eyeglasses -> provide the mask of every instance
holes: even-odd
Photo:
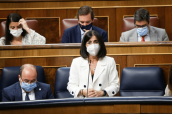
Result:
[[[147,26],[147,24],[143,25],[135,25],[136,28],[142,28]]]
[[[93,42],[91,41],[86,42],[86,44],[90,45],[91,44],[99,44],[98,40],[94,40]]]

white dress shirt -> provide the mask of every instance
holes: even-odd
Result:
[[[28,96],[30,100],[35,100],[35,95],[34,88],[29,94]],[[22,100],[25,101],[26,92],[21,88],[22,90]]]

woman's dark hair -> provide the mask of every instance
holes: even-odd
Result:
[[[97,32],[93,30],[88,32],[84,35],[82,42],[80,50],[80,55],[84,58],[88,58],[89,55],[86,48],[86,42],[90,40],[92,36],[96,36],[97,39],[99,43],[100,47],[100,49],[97,55],[98,58],[102,58],[106,56],[107,52],[106,49],[102,36]]]
[[[172,67],[171,65],[168,77],[168,87],[171,92],[172,90]]]
[[[10,45],[10,41],[11,42],[13,38],[12,34],[10,34],[9,26],[11,22],[19,22],[20,19],[22,19],[21,15],[17,13],[13,13],[9,14],[6,21],[5,32],[5,45]],[[26,30],[25,31],[22,27],[23,31],[21,35],[24,37],[27,33]]]
[[[149,25],[150,16],[149,13],[146,9],[142,8],[141,8],[135,12],[134,17],[134,23],[135,25],[136,21],[140,21],[138,22],[145,20],[146,20]]]

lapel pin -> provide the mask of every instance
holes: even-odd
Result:
[[[41,88],[39,88],[39,91],[41,91]]]

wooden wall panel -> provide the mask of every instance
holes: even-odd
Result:
[[[116,40],[116,27],[115,29],[116,24],[115,26],[116,16],[115,9],[111,8],[110,9],[106,8],[101,8],[103,9],[93,9],[96,16],[108,16],[109,18],[109,35],[108,33],[109,40],[107,41],[111,42],[115,42]]]
[[[41,18],[37,20],[41,22],[37,23],[40,25],[40,34],[46,37],[47,40],[46,43],[60,43],[61,39],[59,38],[60,34],[60,29],[59,31],[61,20],[65,18],[66,18],[66,10],[61,9],[57,10],[45,10],[41,9],[43,10],[19,10],[18,13],[22,15],[25,18]],[[58,17],[58,21],[57,19]],[[48,19],[45,19],[46,18]],[[43,19],[45,20],[42,20]]]
[[[53,67],[43,67],[44,69],[45,78],[46,82],[47,83],[51,85],[51,88],[54,95],[55,82],[56,74],[56,72],[59,67],[55,67],[51,66]]]
[[[17,13],[17,10],[0,10],[0,15],[1,13],[0,18],[5,18],[6,19],[9,14],[13,13]]]
[[[164,16],[165,20],[165,28],[168,35],[170,41],[172,41],[172,22],[171,24],[172,16],[172,12],[171,14],[172,10],[172,7],[165,7],[165,18]]]
[[[119,80],[121,77],[122,69],[126,67],[127,60],[127,56],[114,56],[110,55],[108,56],[113,57],[117,65],[118,64],[119,64],[119,68],[118,70],[119,76]]]
[[[54,17],[56,18],[51,17],[43,18],[45,17],[40,18],[42,17],[38,18],[36,17],[31,19],[36,19],[38,21],[38,25],[39,31],[38,30],[39,34],[40,34],[46,38],[46,44],[59,43],[61,42],[61,39],[59,37],[59,33],[60,29],[59,31],[60,23],[60,17]]]
[[[1,3],[0,6],[2,8],[49,8],[66,7],[80,7],[84,5],[88,5],[94,7],[103,7],[101,6],[105,7],[109,6],[110,7],[114,7],[114,6],[118,7],[123,6],[121,7],[129,6],[136,7],[134,6],[153,5],[172,5],[172,1],[170,0],[150,0],[152,1],[148,0],[121,0],[113,1],[109,1],[103,0],[105,1],[83,1],[67,2],[30,2],[24,3],[26,2],[12,3]]]
[[[122,25],[123,15],[133,15],[134,17],[134,13],[140,8],[142,7],[136,7],[134,8],[117,8],[116,11],[116,24],[115,24],[117,35],[116,33],[117,37],[117,43],[120,39],[122,29]],[[157,14],[160,20],[160,28],[164,28],[165,30],[165,8],[163,7],[143,7],[149,11],[150,15],[155,14]]]
[[[78,8],[74,9],[66,9],[66,16],[65,14],[66,18],[78,18],[76,16],[79,8],[77,9]]]
[[[171,60],[172,56],[172,55],[165,55],[161,54],[163,55],[132,55],[134,56],[128,55],[127,58],[127,67],[134,67],[135,64],[171,64],[172,62],[172,58]]]

